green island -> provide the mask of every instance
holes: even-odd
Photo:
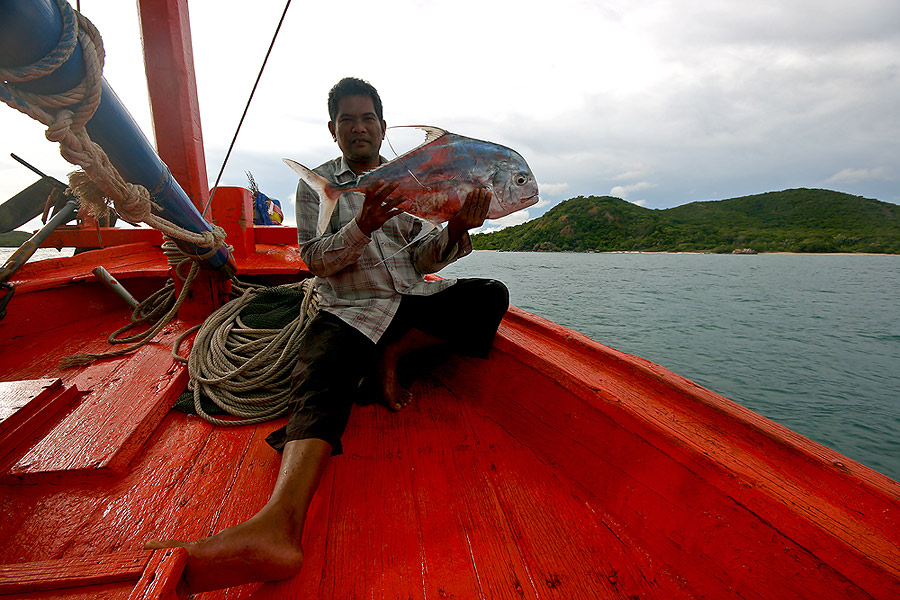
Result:
[[[668,209],[648,209],[615,197],[579,196],[560,203],[539,218],[495,232],[473,235],[473,247],[479,250],[600,252],[619,251],[739,253],[774,252],[811,253],[857,253],[900,254],[900,206],[876,200],[829,190],[801,188],[717,201],[695,202]]]
[[[620,251],[730,253],[743,250],[751,252],[846,253],[900,254],[900,205],[823,189],[792,189],[718,201],[696,202],[668,209],[648,209],[615,197],[580,196],[562,202],[539,218],[495,232],[473,235],[473,246],[478,250],[599,252]],[[0,234],[0,247],[17,247],[30,237],[30,233],[18,231]]]

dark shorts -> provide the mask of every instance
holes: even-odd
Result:
[[[318,312],[305,331],[297,363],[292,373],[291,403],[287,425],[269,435],[265,440],[279,452],[288,441],[313,438],[324,440],[332,446],[332,455],[342,454],[341,440],[354,403],[371,403],[373,398],[359,382],[377,368],[381,349],[400,338],[407,330],[418,329],[447,342],[451,352],[483,358],[487,356],[500,321],[508,308],[509,299],[507,287],[499,281],[487,279],[460,279],[453,286],[429,296],[404,295],[397,313],[385,333],[377,344],[338,317],[323,310]]]

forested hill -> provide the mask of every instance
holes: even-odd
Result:
[[[729,253],[736,249],[748,248],[760,252],[849,252],[900,253],[900,206],[879,201],[822,189],[793,189],[719,201],[696,202],[669,209],[647,209],[614,197],[577,197],[564,201],[537,219],[492,233],[472,236],[475,249],[519,251],[701,251]]]

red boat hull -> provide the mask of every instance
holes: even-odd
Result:
[[[612,350],[560,326],[513,308],[505,319],[489,360],[455,358],[415,384],[416,404],[397,415],[379,406],[356,407],[344,441],[345,454],[331,461],[308,517],[303,570],[293,580],[205,594],[200,598],[700,598],[900,598],[900,486],[889,479],[647,361]],[[39,394],[1,433],[0,506],[6,517],[0,527],[0,592],[27,597],[116,598],[175,597],[185,555],[177,551],[141,552],[142,542],[153,537],[200,538],[248,518],[267,501],[280,459],[263,440],[279,424],[217,429],[198,418],[168,411],[187,381],[184,369],[169,356],[173,339],[194,322],[178,320],[132,357],[103,360],[87,367],[60,370],[57,360],[73,352],[104,350],[106,334],[126,322],[130,308],[88,275],[90,266],[100,262],[140,298],[161,284],[167,270],[158,249],[148,243],[29,265],[21,273],[10,318],[0,324],[0,381],[42,380],[3,392],[5,400]],[[253,244],[254,252],[237,261],[242,273],[283,279],[300,277],[295,248]]]

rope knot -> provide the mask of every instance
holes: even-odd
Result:
[[[44,135],[49,141],[62,144],[67,141],[67,138],[74,136],[70,128],[74,122],[74,112],[67,109],[62,109],[57,112],[52,123],[48,124],[48,128]]]
[[[116,209],[120,216],[127,221],[134,222],[145,222],[150,217],[152,204],[150,194],[146,188],[142,186],[130,183],[125,184],[127,192],[116,204]]]

